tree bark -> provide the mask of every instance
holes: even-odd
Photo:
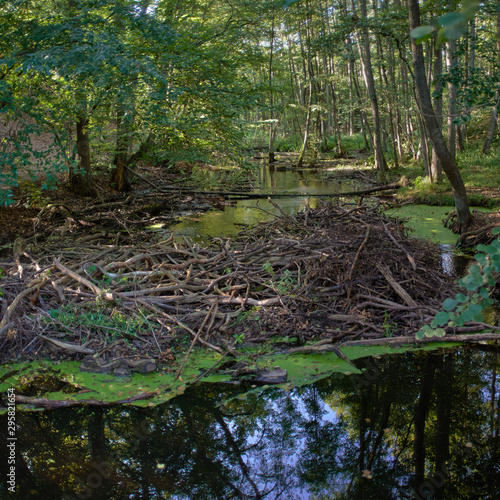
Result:
[[[269,136],[268,149],[268,161],[271,165],[274,161],[274,141],[278,123],[274,121],[274,105],[273,82],[273,58],[274,52],[275,30],[275,20],[273,15],[272,22],[271,34],[269,63],[268,76],[269,84],[270,116]]]
[[[436,113],[436,118],[438,122],[438,126],[442,128],[443,121],[442,112],[443,107],[442,102],[442,89],[441,76],[443,68],[442,57],[442,47],[435,47],[434,52],[434,62],[433,66],[434,78],[434,89],[437,95],[434,98],[434,109]],[[432,158],[429,175],[431,182],[440,182],[442,179],[442,168],[438,157],[434,149],[432,151]]]
[[[115,166],[112,172],[111,181],[112,184],[115,189],[121,192],[128,191],[131,189],[131,173],[128,168],[128,154],[130,146],[130,136],[131,130],[130,115],[127,116],[124,103],[118,103],[117,108],[117,126],[116,149],[114,162]]]
[[[383,151],[380,116],[371,60],[369,35],[367,26],[361,30],[359,48],[364,78],[369,96],[371,106],[373,122],[373,143],[375,158],[375,167],[382,172],[387,171],[387,165]],[[366,0],[360,0],[361,13],[362,19],[366,21],[367,17],[367,11]]]
[[[452,156],[447,146],[436,118],[432,105],[429,89],[426,78],[423,52],[422,45],[416,44],[415,39],[411,38],[411,48],[414,71],[415,86],[418,105],[427,129],[429,137],[443,168],[451,184],[453,192],[457,214],[457,225],[456,229],[459,233],[465,231],[471,220],[471,216],[465,187],[463,180]],[[420,12],[418,0],[408,0],[410,29],[420,26]]]
[[[498,119],[498,109],[500,98],[500,94],[497,88],[495,99],[495,104],[493,108],[488,129],[483,146],[482,150],[482,154],[486,154],[489,150],[493,139]],[[497,0],[497,6],[496,4],[497,14],[496,24],[497,54],[497,64],[500,64],[500,0]],[[500,85],[500,82],[497,84]]]
[[[309,133],[311,118],[312,98],[313,88],[312,79],[309,85],[309,93],[307,105],[307,111],[305,123],[303,142],[300,154],[297,163],[297,168],[301,168],[303,166],[303,162],[309,138]]]
[[[448,115],[448,148],[453,159],[455,160],[456,156],[456,142],[457,128],[455,120],[457,116],[457,86],[453,81],[453,77],[449,84]],[[456,54],[457,48],[456,41],[452,40],[448,42],[448,67],[449,73],[453,75],[456,70],[457,64],[457,59]]]
[[[81,195],[88,194],[91,168],[91,163],[90,146],[88,126],[89,126],[89,120],[85,111],[83,109],[77,117],[76,130],[76,145],[78,160],[78,168],[71,167],[69,170],[69,181],[70,189],[75,193]]]

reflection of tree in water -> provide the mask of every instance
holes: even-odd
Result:
[[[495,485],[500,483],[499,456],[499,410],[498,353],[482,353],[465,350],[459,354],[409,354],[384,359],[378,364],[368,360],[368,369],[362,377],[337,375],[291,392],[273,389],[222,404],[219,387],[203,386],[157,408],[71,409],[18,415],[18,457],[17,478],[21,490],[17,498],[74,498],[108,499],[139,498],[211,499],[251,498],[382,499],[405,498],[496,498]],[[0,463],[2,478],[6,478],[6,463]],[[0,498],[7,487],[1,483]],[[2,415],[0,425],[6,425]]]

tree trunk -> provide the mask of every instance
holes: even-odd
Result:
[[[274,105],[273,98],[274,100],[273,89],[273,66],[274,44],[275,34],[274,15],[272,21],[271,36],[270,48],[269,69],[268,71],[269,87],[270,96],[269,94],[270,103],[270,121],[269,132],[268,155],[269,153],[268,161],[270,164],[274,162],[274,141],[278,123],[274,121]]]
[[[309,86],[309,94],[307,106],[307,110],[305,126],[303,142],[300,154],[297,163],[297,168],[301,168],[303,166],[303,162],[308,143],[311,118],[312,101],[313,85],[311,79]]]
[[[128,162],[128,155],[130,147],[130,115],[127,116],[123,103],[119,103],[117,106],[117,126],[116,149],[114,162],[115,166],[112,172],[111,182],[115,190],[122,192],[131,190],[131,177]]]
[[[336,139],[337,147],[337,151],[338,155],[342,156],[344,154],[342,146],[341,131],[339,122],[338,117],[338,113],[337,98],[335,86],[333,79],[329,82],[329,87],[331,91],[332,103],[332,109],[334,124],[334,134]],[[329,73],[333,78],[334,72],[334,67],[333,62],[330,58],[329,65],[325,62],[326,68],[329,68]]]
[[[372,113],[373,125],[373,143],[375,158],[375,167],[382,172],[387,171],[387,166],[383,151],[383,147],[381,135],[381,127],[380,116],[371,60],[369,35],[367,26],[361,30],[359,49],[364,78],[370,101]],[[367,21],[367,13],[366,0],[360,0],[361,14],[363,20]]]
[[[494,108],[493,108],[488,129],[483,146],[482,150],[482,154],[486,154],[489,150],[493,139],[498,118],[498,107],[500,99],[500,95],[497,88]],[[496,28],[497,60],[497,64],[500,65],[500,0],[497,0],[496,10],[497,10]]]
[[[411,48],[415,82],[415,86],[418,105],[427,129],[429,137],[444,170],[451,184],[453,192],[457,214],[457,231],[461,232],[465,231],[471,220],[471,216],[465,186],[459,171],[453,158],[449,151],[436,118],[432,105],[429,89],[426,78],[422,45],[416,44],[415,39],[411,38]],[[420,26],[420,12],[418,0],[408,0],[410,29]]]
[[[442,111],[443,107],[442,100],[442,89],[441,76],[443,68],[442,57],[442,48],[434,46],[434,63],[433,67],[434,75],[434,89],[437,95],[434,98],[433,104],[439,128],[442,128],[443,122]],[[434,149],[432,151],[432,159],[430,169],[430,178],[431,182],[440,182],[442,179],[442,168],[438,157]]]
[[[494,136],[497,123],[498,115],[498,111],[496,105],[492,111],[490,119],[489,125],[483,146],[482,150],[482,154],[486,154],[489,150]]]
[[[89,193],[89,189],[91,166],[90,146],[89,137],[89,129],[88,131],[89,121],[86,113],[83,109],[78,116],[76,126],[76,145],[78,160],[78,168],[71,167],[69,170],[69,183],[71,191],[80,195],[84,195]]]
[[[429,154],[429,150],[428,143],[425,131],[425,127],[422,120],[420,116],[418,118],[418,122],[420,134],[420,149],[422,157],[422,160],[424,164],[424,170],[426,175],[430,175]]]
[[[457,85],[451,80],[449,84],[448,121],[448,148],[453,159],[455,161],[456,153],[456,131],[457,127],[455,121],[457,117]],[[457,65],[456,50],[457,50],[456,41],[452,40],[448,42],[448,65],[449,73],[453,75],[456,70]]]

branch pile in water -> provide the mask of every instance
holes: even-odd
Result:
[[[125,355],[137,352],[162,359],[187,333],[190,339],[221,352],[233,341],[233,336],[258,341],[276,335],[306,339],[319,338],[346,340],[413,334],[436,313],[444,299],[454,294],[452,279],[441,271],[438,249],[429,243],[405,237],[403,225],[366,206],[352,207],[330,204],[293,216],[283,215],[246,231],[233,240],[214,239],[208,246],[198,246],[186,240],[181,243],[171,238],[160,242],[146,242],[139,237],[127,245],[112,244],[104,234],[47,247],[36,255],[24,251],[14,261],[0,263],[4,273],[2,280],[3,304],[0,326],[0,348],[4,355],[34,355],[56,347],[46,338],[58,341],[57,349],[72,356],[82,356],[82,350],[101,353],[111,350],[114,354]]]

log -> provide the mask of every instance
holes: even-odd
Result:
[[[115,406],[130,403],[141,400],[149,399],[157,395],[156,392],[143,392],[129,398],[108,402],[100,400],[84,399],[86,400],[75,400],[71,399],[63,400],[51,400],[44,398],[38,398],[19,395],[15,395],[15,401],[19,404],[26,404],[44,408],[47,409],[56,409],[66,407],[91,405],[89,406]]]
[[[278,193],[274,194],[266,193],[252,193],[241,191],[200,190],[172,187],[165,187],[159,188],[155,186],[158,191],[165,193],[174,193],[180,195],[218,196],[230,199],[232,198],[249,199],[266,199],[270,196],[274,198],[309,197],[318,197],[335,198],[347,196],[357,196],[374,193],[382,191],[398,189],[400,186],[399,182],[386,185],[354,191],[350,191],[338,193],[326,193],[326,194],[294,192],[295,193]]]
[[[500,340],[500,334],[496,333],[484,333],[480,334],[446,335],[443,337],[428,337],[418,340],[414,337],[398,337],[384,338],[368,339],[348,341],[334,344],[328,344],[317,342],[319,344],[289,349],[285,354],[295,354],[299,353],[304,354],[330,352],[334,352],[338,355],[339,348],[347,346],[372,346],[381,345],[404,346],[416,346],[429,343],[450,342],[466,343],[469,342],[495,341]]]

